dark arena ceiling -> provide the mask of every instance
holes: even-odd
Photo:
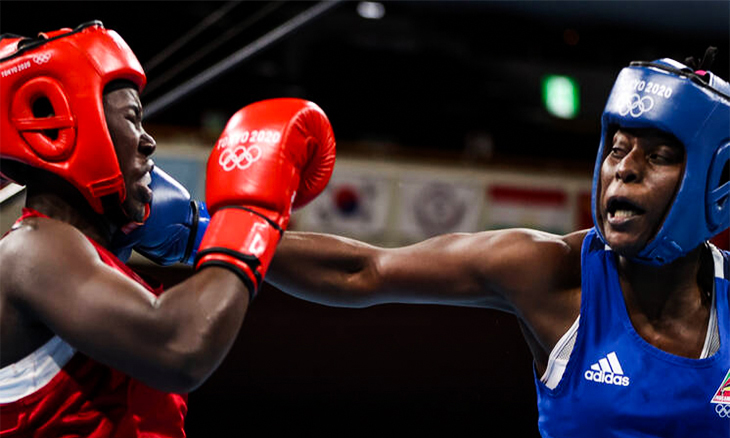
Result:
[[[256,100],[282,96],[303,97],[317,102],[330,117],[340,144],[364,143],[419,153],[423,151],[460,155],[470,148],[472,138],[489,137],[495,156],[592,162],[597,145],[602,107],[617,72],[630,61],[670,57],[681,60],[688,56],[701,56],[709,44],[719,48],[713,71],[727,79],[730,62],[730,2],[674,1],[536,1],[415,1],[379,3],[385,13],[380,19],[363,18],[358,12],[362,2],[245,1],[45,2],[3,0],[0,6],[0,31],[28,36],[62,27],[71,27],[95,19],[118,31],[134,50],[147,71],[149,83],[142,100],[149,110],[148,124],[222,128],[221,123],[237,109]],[[581,94],[578,117],[567,121],[548,114],[541,99],[541,78],[551,74],[568,75],[576,80]],[[196,76],[218,65],[220,73],[196,83]],[[238,53],[238,61],[223,69],[220,63]],[[378,3],[364,5],[377,11]]]

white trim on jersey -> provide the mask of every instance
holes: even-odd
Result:
[[[0,370],[0,403],[8,403],[16,401],[38,390],[49,383],[60,371],[75,353],[75,350],[58,336],[54,336],[45,344],[29,355],[17,362],[6,366]]]
[[[573,348],[579,325],[580,316],[578,316],[572,325],[556,344],[550,354],[547,367],[545,372],[539,380],[549,388],[554,390],[559,383],[563,375]]]
[[[724,273],[724,258],[721,252],[714,244],[708,243],[711,250],[713,256],[714,268],[714,274],[715,278],[721,278],[721,279],[725,278]]]
[[[715,282],[713,282],[712,296],[710,317],[708,323],[708,329],[704,343],[703,349],[700,358],[705,358],[710,356],[716,352],[719,347],[719,334],[718,319],[716,305],[716,299]],[[708,244],[712,252],[714,265],[714,274],[715,278],[725,278],[724,265],[724,259],[719,249],[715,246],[711,244]]]
[[[714,338],[718,337],[719,331],[717,316],[717,312],[715,300],[714,281],[713,284],[713,288],[711,306],[711,310],[709,319],[708,324],[708,328],[700,358],[705,358],[711,356],[715,351],[711,350],[713,346],[714,342]]]

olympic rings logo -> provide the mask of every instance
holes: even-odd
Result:
[[[244,146],[239,146],[235,148],[227,148],[220,154],[218,162],[224,171],[230,171],[236,168],[243,170],[248,168],[255,162],[259,160],[262,154],[261,150],[257,145],[253,145],[247,148]]]
[[[47,53],[42,53],[34,55],[33,57],[33,61],[37,64],[41,64],[45,63],[49,61],[51,57],[51,54],[46,52]]]
[[[654,100],[649,96],[640,97],[638,94],[631,94],[621,105],[619,110],[620,116],[626,116],[627,114],[631,114],[631,116],[636,118],[649,111],[654,107]]]
[[[730,417],[730,404],[729,404],[720,403],[715,406],[715,410],[718,415],[722,418],[726,418]]]

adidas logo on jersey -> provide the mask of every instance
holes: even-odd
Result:
[[[611,384],[619,386],[629,386],[630,382],[630,378],[625,375],[615,352],[610,352],[605,358],[601,358],[597,363],[591,365],[591,369],[585,371],[584,376],[585,379],[590,381],[607,384]]]

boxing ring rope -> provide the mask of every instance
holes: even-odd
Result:
[[[180,99],[196,90],[204,85],[275,42],[286,36],[305,24],[315,19],[342,1],[343,0],[332,0],[319,3],[298,15],[251,43],[240,49],[164,95],[145,106],[145,117],[151,117],[173,104]]]
[[[228,30],[210,43],[188,56],[182,61],[177,63],[161,75],[154,75],[154,78],[145,86],[145,93],[148,93],[159,88],[171,79],[198,62],[210,52],[216,49],[236,36],[253,24],[261,20],[282,6],[284,2],[267,3],[268,4],[244,21],[233,26]],[[164,51],[170,53],[177,51],[180,46],[182,41],[188,42],[192,39],[186,36],[178,40]],[[145,71],[149,73],[147,64],[144,65]],[[214,15],[218,16],[217,12],[207,18],[211,18]],[[148,64],[156,65],[153,61]],[[197,25],[196,29],[202,27]],[[233,8],[227,8],[228,11]]]
[[[24,186],[21,186],[14,183],[8,183],[0,189],[0,204],[4,203],[18,194],[24,190]]]
[[[242,0],[228,2],[205,18],[197,25],[188,31],[184,32],[183,36],[179,38],[144,64],[144,71],[148,73],[171,56],[194,38],[224,17],[229,12],[241,3]]]

